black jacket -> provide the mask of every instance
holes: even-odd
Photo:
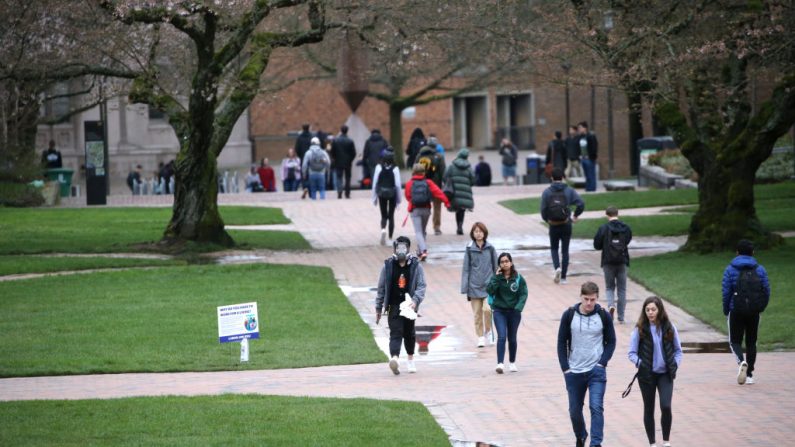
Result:
[[[356,151],[354,142],[348,136],[343,134],[334,139],[331,146],[331,157],[334,161],[335,167],[340,168],[346,167],[350,168],[356,156]]]
[[[297,138],[294,147],[296,154],[302,161],[305,154],[309,149],[311,145],[312,134],[308,131],[302,131]]]
[[[643,326],[642,333],[639,332],[638,345],[638,357],[640,361],[638,365],[638,379],[640,382],[653,383],[653,363],[654,345],[649,323],[646,321]],[[676,374],[678,367],[675,358],[676,348],[674,345],[673,337],[669,340],[666,336],[667,332],[673,330],[669,322],[666,322],[665,326],[661,328],[662,334],[663,357],[672,380],[676,378]]]
[[[547,164],[552,163],[554,167],[565,169],[567,165],[567,154],[563,140],[557,139],[553,139],[548,144],[545,162]]]
[[[383,137],[380,133],[372,133],[368,140],[367,140],[363,149],[363,155],[364,161],[370,169],[370,172],[373,172],[376,165],[380,162],[381,156],[381,152],[388,146],[388,142]]]
[[[632,239],[632,232],[630,226],[619,220],[613,220],[599,227],[593,241],[593,245],[596,250],[602,250],[600,266],[604,266],[605,262],[604,242],[607,235],[608,228],[611,232],[620,233],[625,232],[629,234],[626,240],[627,246]],[[625,253],[625,264],[629,266],[630,259],[628,249]]]

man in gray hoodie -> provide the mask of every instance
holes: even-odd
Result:
[[[618,320],[620,325],[625,323],[626,289],[627,269],[629,265],[629,258],[628,245],[632,238],[631,227],[618,219],[618,209],[612,205],[605,210],[608,221],[599,228],[594,238],[593,245],[596,250],[601,250],[601,265],[604,274],[608,308],[612,318],[616,310],[614,295],[617,288],[618,300]]]
[[[592,282],[586,282],[581,287],[581,302],[567,309],[562,315],[558,333],[557,350],[560,367],[563,372],[568,394],[569,411],[577,447],[584,447],[588,436],[583,415],[585,392],[589,392],[589,406],[591,413],[591,447],[601,446],[604,426],[603,404],[606,387],[606,367],[616,347],[616,338],[612,319],[606,311],[597,303],[599,291],[598,286]]]

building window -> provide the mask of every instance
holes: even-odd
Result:
[[[519,93],[517,94],[505,94],[496,96],[497,115],[496,119],[497,127],[494,139],[496,145],[499,145],[499,141],[503,138],[508,138],[520,149],[535,149],[535,138],[533,122],[532,105],[532,95],[529,93]]]

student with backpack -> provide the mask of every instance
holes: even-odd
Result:
[[[495,370],[499,374],[503,374],[504,370],[505,345],[507,339],[509,351],[509,370],[517,373],[516,358],[518,346],[517,336],[522,312],[526,302],[528,294],[527,284],[523,277],[516,271],[511,255],[505,251],[498,256],[498,267],[486,287],[488,295],[488,302],[491,307],[498,337],[497,342],[497,365]]]
[[[417,251],[420,260],[424,261],[427,257],[426,232],[427,223],[430,216],[432,199],[434,197],[444,203],[446,208],[450,209],[450,201],[438,186],[432,181],[426,178],[426,174],[424,165],[418,162],[413,167],[411,179],[406,183],[405,194],[408,204],[408,210],[410,214],[414,228],[418,246]]]
[[[312,137],[310,149],[304,156],[302,169],[309,181],[309,194],[311,199],[315,200],[318,192],[321,200],[325,200],[325,193],[326,173],[330,166],[330,160],[327,151],[320,146],[320,141],[318,137]]]
[[[627,269],[629,265],[629,258],[628,245],[632,238],[631,227],[619,220],[617,207],[610,206],[605,210],[608,222],[599,227],[592,244],[596,250],[601,250],[601,265],[604,274],[608,308],[612,318],[615,318],[616,309],[615,294],[617,288],[618,302],[618,318],[619,324],[624,324],[625,320]]]
[[[542,219],[549,225],[550,248],[554,271],[554,283],[559,284],[566,284],[569,259],[569,247],[572,231],[572,223],[577,221],[578,217],[584,211],[585,205],[576,191],[563,182],[564,176],[563,170],[555,167],[552,172],[552,183],[542,194],[540,209]],[[572,204],[575,208],[573,215],[571,209]],[[560,246],[560,258],[558,252]]]
[[[722,282],[723,312],[727,317],[730,340],[730,348],[739,366],[737,377],[738,384],[755,384],[753,376],[756,357],[756,344],[760,319],[760,315],[768,305],[771,291],[766,271],[753,256],[754,252],[753,242],[746,240],[740,240],[737,245],[736,250],[737,255],[725,269]],[[743,357],[742,344],[745,337],[747,359]]]
[[[374,176],[374,181],[372,187],[372,198],[373,204],[380,207],[381,218],[380,225],[381,230],[380,245],[386,245],[387,235],[387,223],[388,225],[388,236],[391,241],[394,230],[394,213],[396,206],[400,203],[401,187],[401,181],[399,168],[394,165],[394,152],[388,147],[380,163],[375,167]]]
[[[421,148],[417,158],[416,163],[422,164],[425,170],[425,177],[440,188],[443,186],[443,180],[446,170],[446,166],[444,156],[437,151],[437,143],[435,139],[429,138],[427,145]],[[435,235],[441,235],[441,201],[437,199],[432,198],[433,212],[433,227]]]

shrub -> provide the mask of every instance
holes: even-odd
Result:
[[[35,207],[44,204],[44,199],[39,188],[37,188],[28,184],[18,183],[0,182],[0,206],[23,207]]]
[[[766,161],[762,163],[756,173],[756,181],[765,183],[786,181],[795,176],[795,166],[792,165],[795,163],[795,156],[791,151],[773,153]]]
[[[671,174],[681,175],[685,178],[695,181],[698,179],[697,175],[690,165],[688,160],[682,155],[680,149],[666,149],[650,156],[648,161],[650,165],[662,167],[667,172]]]

